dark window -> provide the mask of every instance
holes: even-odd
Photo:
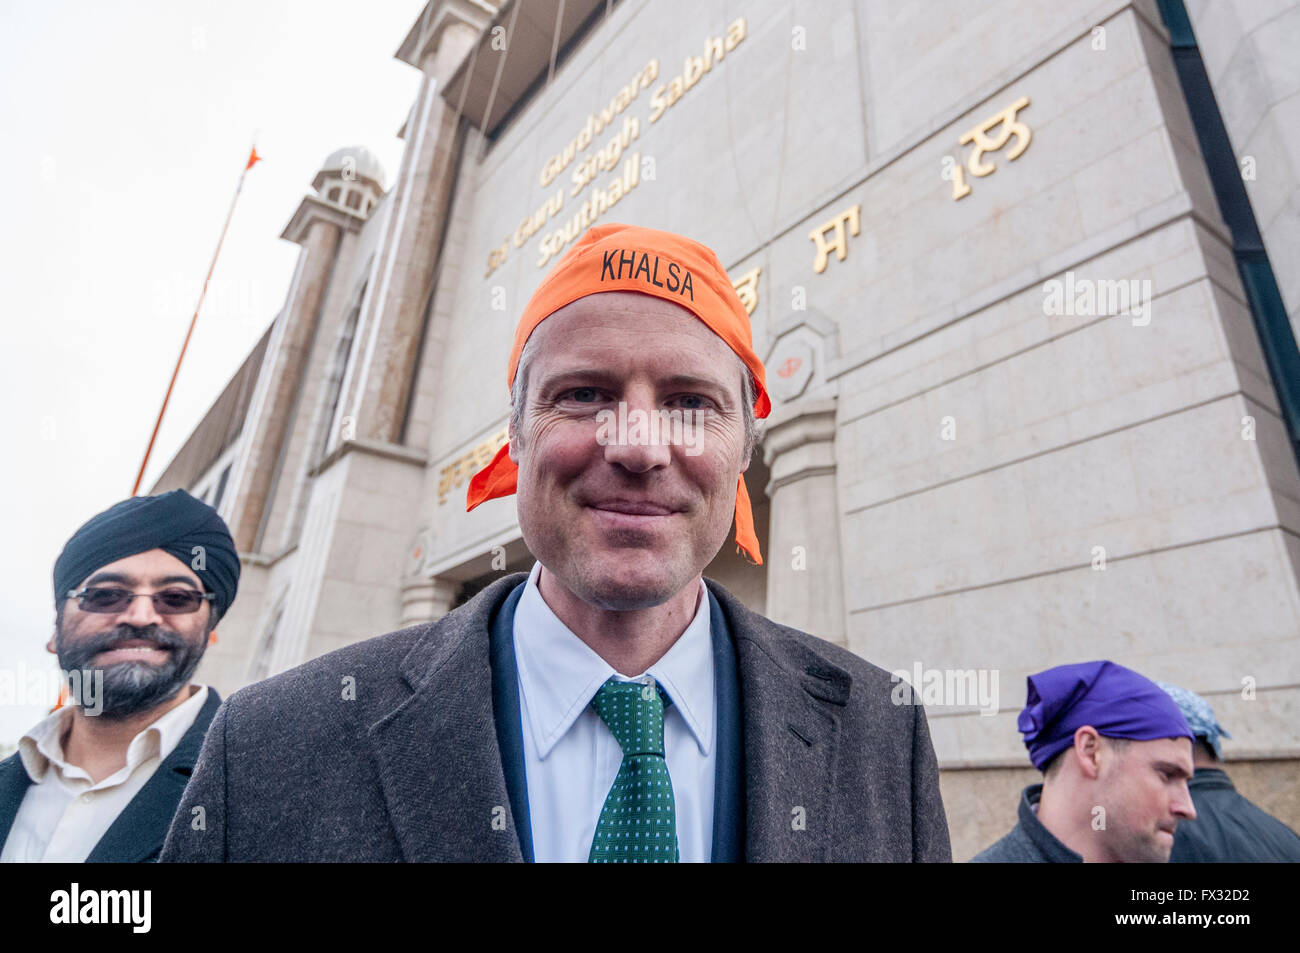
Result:
[[[219,509],[221,504],[230,474],[232,464],[227,464],[221,473],[216,489],[212,505],[214,509]]]
[[[325,388],[329,398],[328,411],[321,422],[322,428],[317,437],[317,449],[315,455],[318,461],[328,451],[331,441],[331,430],[339,423],[336,419],[342,395],[342,386],[350,359],[354,338],[356,334],[361,306],[364,300],[366,286],[364,283],[356,295],[354,304],[341,328],[329,369]]]
[[[1174,61],[1222,217],[1231,234],[1234,256],[1267,365],[1271,373],[1294,455],[1300,463],[1300,354],[1273,269],[1265,249],[1248,193],[1207,73],[1183,0],[1159,0],[1159,8],[1169,32]]]
[[[275,638],[285,607],[286,596],[282,595],[261,635],[257,649],[250,664],[248,675],[248,682],[256,682],[264,679],[271,674],[270,670],[275,644]]]

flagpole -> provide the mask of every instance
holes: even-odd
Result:
[[[240,176],[233,198],[206,276],[181,349],[161,406],[140,467],[131,492],[131,497],[137,496],[167,407],[198,318],[199,313],[223,243],[248,171],[261,157],[257,154],[255,145],[251,150],[247,164]]]

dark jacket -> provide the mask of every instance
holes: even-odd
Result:
[[[146,783],[122,811],[87,857],[86,862],[136,862],[157,860],[177,806],[195,765],[206,732],[218,711],[221,700],[215,689],[209,688],[207,698],[191,726],[168,757],[159,765]],[[31,781],[19,754],[15,753],[0,763],[0,846],[6,840]]]
[[[1300,862],[1300,835],[1238,793],[1225,771],[1213,768],[1197,768],[1188,786],[1197,814],[1196,820],[1179,822],[1169,862]]]
[[[1041,796],[1042,783],[1025,787],[1020,802],[1018,823],[1008,834],[972,859],[971,863],[1081,863],[1083,858],[1060,841],[1039,821],[1034,808]]]
[[[496,615],[527,575],[517,572],[492,584],[463,606],[439,620],[343,648],[232,695],[218,713],[165,845],[162,861],[521,861],[528,841],[517,829],[521,812],[512,800],[503,759],[494,689],[492,630],[510,630]],[[937,765],[922,707],[892,704],[890,674],[841,648],[754,614],[717,583],[705,580],[731,633],[737,664],[743,757],[743,858],[750,861],[950,861],[949,836],[939,790]],[[200,831],[189,819],[195,806],[203,806],[206,823]]]

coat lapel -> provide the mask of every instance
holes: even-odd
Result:
[[[848,699],[852,680],[849,674],[805,644],[786,634],[782,627],[749,610],[722,587],[709,580],[709,586],[724,610],[737,648],[743,727],[746,811],[745,859],[749,861],[820,862],[831,858],[835,803],[833,795],[842,710]]]
[[[31,781],[19,753],[14,754],[0,762],[0,849],[2,849]]]
[[[220,704],[220,698],[214,689],[209,688],[207,697],[195,720],[170,755],[160,764],[146,783],[121,812],[87,857],[85,862],[139,862],[155,858],[161,850],[165,837],[199,754],[205,734]]]
[[[496,736],[514,824],[517,831],[523,859],[529,863],[534,862],[530,813],[528,799],[518,675],[513,638],[513,622],[515,609],[526,587],[521,583],[511,591],[496,614],[490,628],[493,705]]]
[[[401,672],[411,693],[368,729],[388,810],[405,860],[415,862],[523,861],[520,843],[505,783],[494,720],[489,628],[494,614],[509,592],[527,576],[519,572],[498,580],[457,611],[430,625],[401,663]]]

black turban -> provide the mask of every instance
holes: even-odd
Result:
[[[53,579],[56,610],[70,590],[101,567],[130,556],[159,548],[177,558],[196,574],[207,591],[214,594],[214,611],[222,617],[235,598],[241,568],[234,541],[225,523],[213,508],[180,489],[156,496],[130,498],[109,508],[82,525],[65,545],[54,566]]]

